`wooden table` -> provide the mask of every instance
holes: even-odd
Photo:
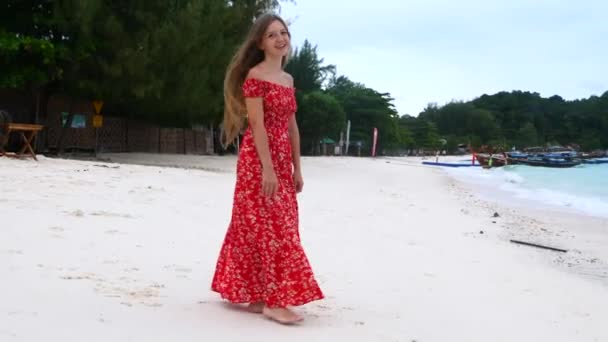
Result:
[[[4,141],[0,141],[0,156],[13,156],[19,158],[23,157],[26,151],[33,159],[37,161],[37,160],[32,144],[38,132],[39,132],[43,129],[43,125],[31,124],[10,123],[5,125],[5,128],[3,129],[6,133]],[[15,153],[7,153],[5,149],[8,139],[13,132],[14,132],[21,136],[23,144],[19,152]]]

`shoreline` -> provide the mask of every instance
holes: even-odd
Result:
[[[596,216],[573,209],[564,208],[535,201],[530,199],[511,204],[505,199],[508,195],[504,194],[493,197],[486,192],[481,193],[475,189],[475,184],[461,180],[441,167],[422,165],[422,161],[435,160],[435,157],[394,157],[384,158],[388,163],[397,165],[421,167],[437,170],[446,180],[445,188],[460,202],[467,207],[466,212],[486,221],[490,227],[499,227],[497,236],[503,241],[517,240],[567,250],[567,254],[539,249],[531,246],[520,246],[545,255],[544,259],[550,266],[608,286],[608,248],[608,218]],[[450,162],[461,162],[470,156],[440,156],[439,161]],[[499,213],[499,217],[493,217],[494,213]]]
[[[495,220],[502,231],[500,237],[506,241],[515,239],[568,250],[568,253],[561,253],[538,251],[545,254],[547,262],[560,267],[557,268],[601,283],[608,287],[608,251],[605,247],[608,243],[608,220],[588,215],[559,212],[555,210],[539,208],[526,208],[515,206],[508,206],[503,203],[479,198],[474,194],[474,190],[458,180],[451,180],[457,183],[456,187],[461,200],[485,210],[486,214],[490,215],[496,211],[501,216]]]
[[[608,245],[608,219],[572,210],[562,209],[547,205],[527,206],[523,204],[510,205],[502,199],[477,194],[474,186],[470,183],[464,182],[446,172],[442,172],[455,184],[452,190],[455,196],[469,205],[484,210],[487,216],[491,217],[494,213],[499,213],[500,217],[491,219],[503,230],[499,236],[506,241],[514,239],[567,250],[567,253],[561,253],[538,251],[545,254],[547,262],[553,265],[557,265],[559,269],[597,281],[608,287],[608,250],[604,247]],[[534,249],[533,247],[521,247]]]

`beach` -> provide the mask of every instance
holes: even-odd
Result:
[[[283,326],[224,302],[209,288],[219,250],[229,222],[234,188],[236,158],[232,156],[186,156],[143,154],[106,154],[98,161],[52,159],[40,156],[40,162],[0,158],[0,290],[4,295],[0,303],[0,341],[169,341],[236,341],[245,338],[256,341],[418,341],[607,341],[608,293],[608,256],[603,248],[608,242],[608,225],[605,218],[510,205],[478,195],[473,185],[454,178],[440,168],[423,166],[420,158],[303,157],[304,190],[299,196],[300,232],[305,250],[327,299],[297,308],[306,320],[294,328]],[[566,253],[517,244],[509,240],[519,240],[565,249]]]
[[[504,241],[514,240],[533,243],[555,248],[568,250],[567,254],[557,253],[545,253],[548,261],[562,269],[599,281],[608,286],[608,248],[608,218],[605,211],[594,210],[595,215],[588,214],[585,210],[578,210],[571,208],[577,206],[564,203],[557,205],[547,205],[542,197],[538,200],[516,198],[517,192],[504,191],[494,177],[484,183],[476,179],[480,173],[496,172],[501,169],[484,170],[480,168],[449,168],[433,167],[437,170],[449,176],[449,187],[460,203],[493,218],[495,212],[500,216],[492,220],[492,224],[501,227],[500,238]],[[408,158],[387,158],[389,164],[418,166],[424,161],[436,161],[435,157],[412,157]],[[439,161],[454,164],[463,164],[465,160],[470,160],[470,156],[439,157]]]

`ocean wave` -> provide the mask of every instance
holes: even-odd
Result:
[[[608,217],[608,187],[605,181],[607,175],[608,168],[597,166],[593,169],[559,170],[543,168],[522,166],[509,166],[505,167],[487,170],[479,168],[446,169],[447,173],[458,180],[473,185],[479,194],[494,200],[515,203],[523,201],[530,203],[536,203],[540,206],[548,206],[577,211],[588,215],[600,217]]]

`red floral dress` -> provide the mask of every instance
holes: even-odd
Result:
[[[279,182],[278,191],[274,198],[265,197],[262,192],[262,166],[255,146],[251,127],[247,128],[243,137],[237,164],[237,175],[231,221],[220,252],[212,285],[212,290],[220,293],[223,298],[235,303],[265,302],[268,307],[283,307],[300,305],[323,298],[323,294],[318,285],[301,244],[298,228],[298,207],[294,182],[291,148],[288,131],[289,118],[296,112],[295,89],[266,81],[250,78],[243,83],[243,96],[248,97],[263,97],[264,123],[268,136],[268,142],[273,166]]]

